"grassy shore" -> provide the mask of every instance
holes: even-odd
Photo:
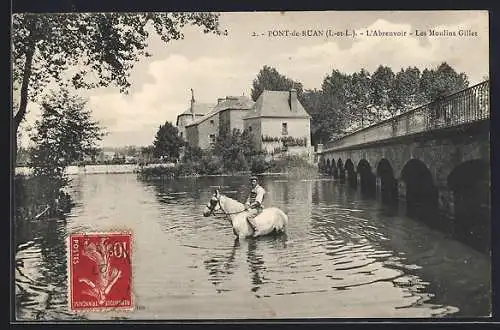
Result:
[[[138,170],[138,175],[143,178],[175,178],[190,177],[213,176],[223,176],[246,175],[251,173],[261,175],[285,175],[293,177],[310,178],[318,175],[318,170],[317,166],[309,163],[301,157],[291,156],[268,161],[260,160],[252,164],[258,164],[247,170],[235,172],[225,171],[221,165],[215,163],[208,167],[204,166],[197,162],[185,163],[179,163],[174,166],[163,166],[145,167]]]

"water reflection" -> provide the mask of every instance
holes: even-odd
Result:
[[[218,293],[226,291],[231,291],[230,286],[223,286],[225,281],[230,282],[231,278],[240,267],[241,262],[245,263],[248,270],[248,285],[249,291],[257,294],[262,285],[268,283],[272,283],[271,278],[272,277],[266,265],[265,258],[258,246],[265,249],[265,247],[282,248],[286,248],[287,234],[279,234],[277,235],[271,235],[250,240],[244,240],[234,239],[232,248],[225,253],[217,252],[209,255],[208,259],[203,262],[208,271],[210,284],[212,283]],[[260,297],[258,294],[254,296]]]
[[[260,272],[265,269],[264,261],[262,255],[260,255],[256,249],[257,245],[257,240],[252,240],[248,242],[247,261],[251,276],[251,292],[257,292],[262,284],[264,283]]]
[[[17,227],[16,281],[17,317],[21,319],[67,319],[76,317],[150,319],[233,317],[411,317],[488,315],[490,308],[490,266],[488,257],[421,223],[407,218],[391,208],[383,207],[374,200],[364,198],[343,184],[329,180],[291,180],[281,177],[265,177],[263,185],[268,192],[264,205],[281,207],[289,216],[290,222],[287,234],[240,241],[235,240],[229,220],[222,215],[206,218],[200,214],[214,187],[221,187],[222,193],[243,202],[248,194],[248,177],[220,177],[173,180],[138,181],[134,174],[96,175],[74,178],[72,195],[77,204],[67,219],[51,219],[47,221],[19,223]],[[130,229],[134,234],[133,270],[134,274],[134,293],[139,309],[122,315],[92,314],[75,315],[67,311],[65,238],[69,232],[114,228],[118,225]]]
[[[227,256],[223,254],[218,254],[213,256],[209,259],[204,261],[205,266],[209,272],[209,281],[215,286],[218,293],[224,291],[228,291],[228,289],[218,288],[219,284],[226,278],[230,277],[233,273],[235,266],[235,258],[237,249],[240,245],[239,240],[235,240],[233,247],[229,252]]]
[[[72,314],[66,311],[67,301],[66,270],[65,219],[50,219],[46,221],[32,222],[19,228],[18,243],[16,247],[16,271],[15,275],[16,295],[16,317],[20,319],[47,320],[62,318],[73,318]]]
[[[419,296],[417,303],[433,303],[436,307],[445,306],[447,301],[454,301],[459,308],[459,315],[473,315],[475,307],[486,311],[490,309],[490,295],[484,292],[491,292],[490,281],[491,272],[490,263],[487,256],[453,239],[452,234],[448,235],[431,229],[425,224],[402,215],[398,209],[382,206],[369,199],[363,200],[359,196],[351,203],[344,199],[340,204],[324,203],[319,209],[327,210],[331,217],[313,216],[313,231],[338,240],[341,249],[348,249],[349,246],[358,248],[375,250],[384,268],[393,269],[400,272],[400,276],[392,279],[393,284],[404,289],[409,294]],[[320,191],[328,190],[339,194],[343,187],[332,183],[324,182]],[[457,290],[446,291],[450,283],[470,283],[473,285]],[[355,263],[357,253],[349,252],[346,262],[350,264]],[[475,304],[469,304],[472,299]],[[350,209],[344,206],[351,205]]]

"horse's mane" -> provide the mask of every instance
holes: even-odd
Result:
[[[232,206],[240,208],[244,207],[244,204],[236,200],[225,195],[221,194],[220,196],[224,198],[228,201],[230,202],[230,206]]]
[[[232,198],[222,194],[220,196],[222,199],[223,197],[226,202],[226,212],[243,212],[245,209],[245,205]]]

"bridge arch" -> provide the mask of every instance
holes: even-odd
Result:
[[[347,181],[350,187],[356,187],[357,185],[357,180],[356,173],[354,167],[354,165],[351,159],[347,159],[346,161],[345,168],[345,172]]]
[[[358,182],[360,187],[361,193],[370,196],[374,196],[376,191],[376,178],[374,174],[370,165],[366,159],[361,159],[358,164],[356,171],[358,175]]]
[[[345,180],[345,168],[343,162],[341,158],[340,157],[337,161],[337,169],[338,177],[341,181]]]
[[[337,178],[338,175],[337,174],[338,170],[337,172],[337,167],[335,161],[335,160],[333,157],[331,160],[331,167],[330,174],[333,175],[334,178]]]
[[[487,161],[479,159],[475,159],[469,161],[463,162],[453,169],[447,179],[448,186],[451,190],[453,194],[453,212],[456,226],[455,233],[465,240],[470,241],[482,241],[490,246],[491,205],[490,194],[490,167]]]
[[[318,169],[320,173],[325,173],[326,165],[326,161],[324,156],[322,155],[321,155],[318,160]]]
[[[402,192],[405,196],[407,214],[427,222],[432,221],[438,213],[438,190],[434,183],[432,175],[427,166],[420,160],[413,158],[406,163],[402,170],[401,179],[405,186]]]
[[[397,181],[394,176],[394,171],[389,161],[385,158],[382,158],[378,164],[377,169],[377,185],[380,193],[381,201],[384,203],[391,203],[396,201],[398,194]]]

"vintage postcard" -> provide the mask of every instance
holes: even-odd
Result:
[[[14,240],[13,321],[156,320],[234,320],[382,318],[487,318],[492,315],[490,153],[489,13],[485,11],[377,11],[76,13],[12,14],[13,159],[15,163],[13,236]]]

